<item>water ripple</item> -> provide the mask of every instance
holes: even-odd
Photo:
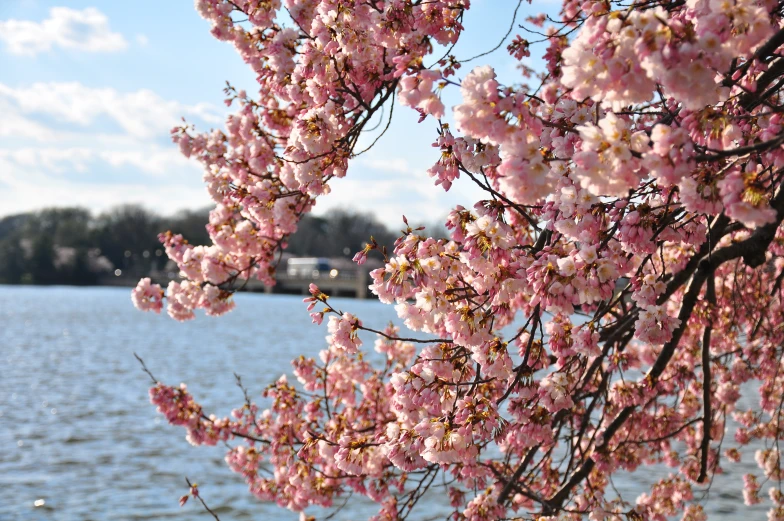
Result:
[[[161,422],[147,398],[149,380],[133,357],[134,351],[143,357],[154,374],[170,385],[185,381],[207,410],[223,416],[243,401],[232,374],[241,373],[244,383],[257,393],[281,374],[290,371],[290,360],[300,353],[315,356],[324,346],[325,327],[312,326],[299,296],[238,295],[238,309],[222,319],[200,318],[180,325],[163,316],[139,313],[132,308],[128,289],[100,288],[41,288],[0,286],[0,316],[5,318],[0,334],[0,417],[0,521],[184,520],[204,515],[192,501],[181,509],[176,501],[186,490],[185,475],[198,482],[203,495],[224,521],[259,519],[297,520],[299,516],[251,498],[241,478],[231,473],[223,461],[224,447],[192,447],[184,441],[184,431]],[[762,512],[742,505],[738,482],[744,469],[732,468],[733,487],[726,486],[721,475],[712,493],[711,514],[731,520],[739,512]],[[394,310],[377,302],[334,299],[337,306],[360,315],[367,325],[380,329],[394,317]],[[616,483],[633,500],[644,485],[670,469],[654,468]],[[335,519],[364,519],[378,509],[369,501],[353,497],[351,506]],[[428,515],[436,514],[442,502],[436,501]]]

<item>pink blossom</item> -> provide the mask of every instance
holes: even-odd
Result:
[[[163,305],[164,292],[160,285],[156,284],[152,284],[150,278],[143,278],[138,284],[131,295],[134,306],[138,309],[144,311],[148,311],[152,310],[156,313],[160,313]]]
[[[312,283],[304,300],[314,324],[328,316],[327,346],[315,357],[299,356],[291,363],[296,382],[283,375],[264,389],[261,408],[250,390],[226,418],[207,413],[185,387],[153,386],[151,400],[170,423],[183,427],[191,444],[230,444],[225,460],[255,497],[309,516],[315,507],[332,508],[352,493],[378,504],[377,520],[422,517],[419,489],[445,496],[460,520],[617,518],[705,520],[706,513],[693,492],[722,472],[732,477],[743,446],[760,442],[755,458],[761,472],[742,478],[746,503],[770,501],[769,520],[782,518],[781,493],[760,494],[763,482],[782,480],[780,458],[774,442],[783,437],[779,411],[783,392],[784,231],[780,230],[784,160],[780,70],[781,8],[769,0],[691,0],[666,4],[562,1],[559,17],[531,14],[527,22],[542,29],[541,71],[522,60],[537,49],[519,36],[503,44],[518,63],[519,77],[510,85],[479,55],[466,71],[463,56],[453,56],[473,7],[467,0],[339,2],[332,0],[197,0],[196,7],[216,38],[233,45],[259,84],[245,91],[226,86],[225,98],[232,111],[221,128],[204,133],[185,123],[171,131],[180,152],[202,165],[205,187],[215,204],[208,221],[209,244],[194,245],[175,231],[159,237],[179,277],[166,288],[166,311],[178,321],[231,311],[234,292],[257,281],[272,287],[281,255],[304,216],[362,161],[363,148],[382,136],[393,101],[429,131],[434,155],[427,174],[438,188],[478,195],[473,203],[455,206],[446,217],[444,238],[407,222],[393,246],[382,248],[372,240],[353,259],[361,266],[372,249],[384,256],[383,266],[370,272],[369,289],[382,303],[393,305],[399,323],[375,329],[337,307]],[[662,463],[674,469],[634,497],[616,497],[612,479]],[[161,310],[163,289],[144,278],[131,295],[138,309]],[[361,330],[376,334],[373,354],[361,350]],[[739,446],[722,452],[729,431]],[[409,195],[418,189],[406,183],[394,196]],[[452,109],[444,102],[456,94],[460,99]],[[388,149],[398,158],[411,151]]]
[[[329,335],[327,337],[327,341],[330,346],[339,352],[343,351],[347,354],[354,354],[363,343],[359,338],[357,333],[362,324],[359,320],[349,313],[346,313],[340,317],[333,315],[330,316],[328,326]]]

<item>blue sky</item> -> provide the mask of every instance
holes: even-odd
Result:
[[[199,17],[189,0],[80,1],[0,0],[0,216],[51,206],[81,205],[97,211],[122,203],[140,203],[161,213],[210,205],[197,163],[181,157],[169,140],[169,129],[184,117],[202,130],[222,126],[228,109],[222,104],[225,81],[254,92],[255,78],[230,45],[211,38],[208,23]],[[471,205],[477,198],[477,190],[462,178],[447,194],[427,177],[426,171],[439,155],[430,145],[437,135],[432,119],[417,125],[417,113],[397,104],[392,127],[371,152],[353,161],[347,178],[333,181],[331,194],[318,200],[316,213],[338,206],[371,212],[395,226],[403,213],[415,221],[430,222],[441,219],[454,204]],[[493,48],[508,29],[516,0],[475,0],[466,18],[467,31],[453,53],[461,59]],[[521,81],[514,62],[502,49],[491,56],[466,64],[460,72],[461,78],[475,65],[491,63],[504,83]],[[538,11],[555,9],[554,3],[523,4],[516,21]],[[445,93],[444,102],[449,108],[460,101],[457,89]]]

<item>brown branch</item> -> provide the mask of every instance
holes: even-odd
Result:
[[[513,474],[506,483],[500,493],[497,500],[498,504],[504,504],[506,500],[525,470],[533,459],[541,444],[537,444],[529,449],[524,458]]]
[[[765,151],[769,149],[777,147],[784,142],[784,134],[768,141],[758,143],[751,145],[733,148],[734,149],[719,150],[707,149],[711,153],[695,156],[695,161],[708,161],[720,159],[727,157],[738,156],[743,156],[751,153]],[[784,60],[781,61],[784,65]],[[784,72],[784,67],[781,71]]]
[[[700,447],[701,457],[700,473],[697,479],[697,483],[703,483],[707,475],[708,455],[711,437],[710,436],[712,419],[710,349],[714,307],[716,302],[715,280],[712,272],[707,279],[706,299],[709,304],[709,318],[704,330],[702,344],[703,393],[703,404],[704,408],[703,417],[703,435]]]
[[[194,495],[193,491],[198,489],[198,485],[193,485],[187,477],[185,479],[188,485],[191,489],[191,495],[199,500],[207,512],[213,516],[216,521],[220,521],[218,515],[211,509],[209,507],[198,492],[198,491]]]
[[[730,223],[730,218],[723,213],[714,218],[712,223],[711,223],[707,241],[703,243],[699,250],[688,262],[684,269],[675,274],[669,282],[664,292],[657,301],[657,304],[662,304],[667,300],[685,283],[698,267],[700,262],[709,254],[716,245]]]
[[[138,360],[142,367],[142,370],[150,377],[153,382],[153,383],[157,385],[160,381],[154,377],[154,376],[147,367],[145,363],[141,357],[136,353],[134,351],[133,356]]]
[[[707,239],[690,259],[684,268],[671,277],[664,292],[657,300],[657,304],[661,305],[665,302],[686,283],[698,267],[701,261],[707,256],[711,254],[712,250],[723,236],[733,228],[730,226],[731,220],[723,213],[714,218],[710,226]],[[601,333],[601,341],[608,342],[614,342],[623,336],[636,319],[639,309],[635,306],[613,327],[604,329]]]
[[[747,110],[760,103],[754,103],[763,99],[756,93],[757,92],[763,93],[766,88],[784,73],[784,59],[780,58],[774,62],[772,66],[757,79],[756,92],[747,92],[743,94],[739,98],[739,104]]]
[[[717,267],[730,260],[742,258],[747,265],[754,268],[764,263],[766,250],[772,241],[780,223],[784,220],[784,190],[780,189],[770,204],[778,213],[775,221],[759,228],[747,239],[722,248],[699,262],[682,302],[678,317],[680,324],[673,332],[672,337],[664,346],[657,359],[644,378],[651,386],[655,385],[669,363],[686,329],[688,321],[704,284]],[[551,513],[560,510],[572,490],[588,476],[595,466],[595,461],[590,457],[575,471],[571,477],[552,497],[545,506],[545,513]],[[602,436],[601,442],[595,449],[596,453],[606,453],[614,435],[625,423],[637,407],[629,406],[623,409],[609,425]]]
[[[701,268],[693,277],[683,301],[679,314],[680,325],[673,331],[672,338],[664,346],[656,361],[646,375],[645,380],[653,387],[671,359],[682,336],[685,331],[688,320],[694,307],[706,277],[705,271]],[[571,478],[555,493],[549,501],[547,513],[551,513],[559,510],[573,489],[588,476],[595,466],[595,460],[589,457],[573,474]],[[619,413],[606,429],[602,436],[601,442],[594,451],[597,453],[606,453],[613,436],[625,423],[636,408],[636,406],[627,406]]]
[[[531,333],[528,340],[524,357],[520,365],[518,366],[515,377],[513,381],[506,390],[504,394],[496,401],[496,406],[500,405],[512,392],[520,380],[524,372],[529,371],[527,364],[534,340],[537,326],[540,324],[541,319],[540,308],[540,304],[537,304],[533,312],[533,321]]]
[[[755,59],[763,59],[773,54],[780,46],[784,44],[784,29],[780,29],[773,37],[755,51],[754,55],[741,66],[739,70],[742,70],[741,74],[745,74]],[[725,82],[725,86],[730,86],[733,82]],[[736,71],[730,71],[733,73]]]
[[[393,341],[434,344],[439,343],[446,343],[450,344],[454,341],[450,339],[435,338],[437,339],[423,339],[399,337],[389,335],[381,331],[360,325],[356,325],[358,329],[374,333]]]

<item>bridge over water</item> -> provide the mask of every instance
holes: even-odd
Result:
[[[370,271],[381,266],[380,262],[369,259],[365,265],[359,266],[345,259],[330,259],[330,265],[328,269],[309,270],[308,272],[286,270],[285,265],[280,267],[276,277],[276,284],[272,286],[267,286],[255,278],[248,280],[243,287],[243,291],[260,292],[271,294],[294,294],[309,295],[309,284],[314,283],[325,293],[331,296],[350,297],[363,299],[369,296]],[[100,279],[99,285],[134,287],[140,278],[149,277],[155,282],[165,287],[170,280],[179,280],[178,274],[175,266],[170,269],[146,273],[139,272],[135,270],[123,272],[119,270]]]
[[[367,270],[359,269],[352,272],[341,270],[332,278],[329,273],[321,274],[317,277],[294,276],[283,273],[276,275],[276,286],[266,286],[256,279],[249,280],[245,289],[249,291],[263,291],[267,293],[309,294],[309,283],[315,283],[321,291],[331,296],[353,297],[362,299],[367,298],[369,291],[368,287],[370,279]]]

